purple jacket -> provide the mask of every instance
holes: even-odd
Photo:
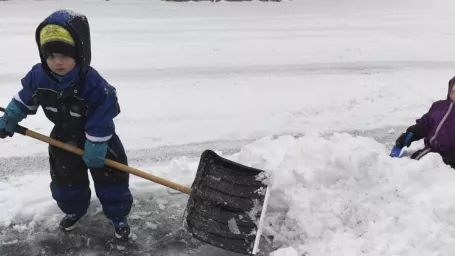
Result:
[[[424,155],[430,152],[438,152],[443,158],[447,157],[449,153],[455,151],[455,103],[450,100],[449,96],[455,81],[453,78],[449,83],[447,99],[434,102],[428,112],[418,119],[415,126],[418,130],[420,135],[424,138],[425,147],[416,159],[420,159]]]

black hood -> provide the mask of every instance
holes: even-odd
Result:
[[[75,43],[77,55],[76,61],[80,69],[75,85],[76,88],[69,88],[77,93],[81,84],[84,80],[91,62],[91,53],[90,30],[87,17],[69,10],[58,10],[45,19],[37,28],[35,34],[36,42],[38,46],[41,62],[44,70],[49,77],[55,81],[55,78],[51,75],[49,66],[47,65],[45,57],[40,46],[40,32],[43,27],[49,24],[59,25],[65,28],[71,35]]]

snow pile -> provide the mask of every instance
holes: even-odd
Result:
[[[270,202],[267,212],[265,235],[273,238],[274,246],[282,248],[274,252],[272,256],[302,255],[306,253],[319,256],[352,255],[455,255],[455,190],[453,186],[455,179],[455,172],[443,163],[439,155],[430,154],[420,161],[411,160],[407,158],[393,159],[388,156],[390,150],[372,139],[361,137],[354,137],[348,134],[335,134],[327,138],[316,134],[312,134],[297,139],[291,136],[267,137],[246,147],[232,159],[270,172],[273,181]]]

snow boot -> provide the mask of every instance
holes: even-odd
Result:
[[[73,230],[82,217],[82,216],[79,217],[75,214],[67,214],[61,220],[59,225],[61,229],[67,232]]]
[[[128,241],[132,236],[130,228],[126,219],[118,222],[113,222],[115,230],[115,237],[120,240],[123,241]]]

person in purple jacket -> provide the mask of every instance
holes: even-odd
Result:
[[[411,159],[420,159],[427,154],[431,152],[439,153],[445,163],[455,168],[455,85],[455,78],[449,82],[449,88],[446,100],[440,100],[433,103],[428,112],[419,119],[416,120],[416,124],[407,128],[406,132],[401,134],[397,140],[395,145],[399,147],[408,146],[413,142],[424,138],[424,148],[416,151],[411,155]],[[412,134],[411,138],[406,145],[406,138],[411,132]]]
[[[120,112],[116,90],[90,65],[91,57],[90,31],[87,17],[67,10],[60,10],[51,14],[37,27],[35,35],[41,61],[22,79],[22,88],[14,97],[5,110],[4,116],[0,118],[0,138],[13,136],[17,124],[29,115],[35,115],[40,105],[46,116],[54,125],[50,136],[55,139],[84,149],[85,153],[82,157],[53,146],[49,146],[49,157],[51,180],[50,188],[53,197],[65,215],[60,222],[60,228],[65,231],[71,231],[86,213],[90,203],[91,194],[87,169],[91,172],[97,196],[101,202],[105,215],[112,221],[115,231],[115,237],[121,240],[127,240],[132,236],[127,220],[133,201],[129,188],[129,174],[104,166],[104,158],[108,158],[127,165],[127,157],[122,144],[115,131],[114,119]]]

